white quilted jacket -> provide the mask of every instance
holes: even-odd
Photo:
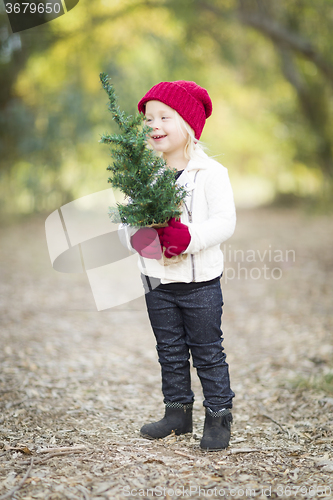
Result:
[[[202,160],[190,160],[186,168],[176,182],[186,188],[187,194],[180,221],[188,226],[191,237],[190,243],[184,254],[188,255],[184,260],[164,267],[160,261],[140,257],[138,265],[141,272],[146,275],[153,277],[160,278],[162,283],[181,282],[198,282],[210,280],[220,275],[223,270],[223,254],[220,248],[220,244],[228,239],[234,232],[236,221],[236,216],[233,195],[227,169],[213,159],[208,157]],[[126,234],[126,243],[129,248],[134,251],[130,244],[130,238],[138,228],[127,226],[122,226],[126,231],[121,233]]]

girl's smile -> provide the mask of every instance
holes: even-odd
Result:
[[[151,138],[152,139],[155,141],[159,141],[165,138],[166,136],[167,138],[166,134],[164,135],[152,135]]]

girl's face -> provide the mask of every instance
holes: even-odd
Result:
[[[150,134],[148,141],[156,151],[164,153],[165,157],[185,157],[184,152],[187,141],[187,132],[177,118],[175,110],[160,101],[154,100],[146,102],[146,110],[145,114],[146,118],[146,124],[154,130]]]

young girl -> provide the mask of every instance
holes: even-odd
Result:
[[[162,153],[169,167],[177,170],[177,182],[188,191],[179,222],[172,218],[168,223],[168,227],[158,230],[159,239],[154,228],[129,228],[130,244],[141,256],[150,259],[160,259],[163,246],[171,264],[163,268],[163,276],[143,276],[148,291],[145,296],[150,322],[156,338],[158,356],[161,367],[165,412],[164,418],[157,422],[144,425],[141,430],[141,436],[151,439],[163,438],[174,431],[176,435],[192,432],[192,412],[194,397],[191,387],[189,358],[190,353],[202,385],[206,412],[203,436],[200,445],[203,450],[220,450],[229,446],[232,400],[234,394],[230,387],[228,366],[222,344],[221,318],[223,301],[220,283],[223,267],[223,255],[219,245],[233,235],[236,218],[232,190],[226,168],[207,156],[198,143],[205,121],[212,114],[212,102],[206,90],[193,82],[186,81],[160,82],[151,88],[138,104],[139,111],[145,114],[146,122],[152,129],[149,142],[156,151]],[[172,256],[185,254],[173,264]],[[142,275],[147,275],[146,267],[141,266]]]

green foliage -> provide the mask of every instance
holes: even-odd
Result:
[[[100,73],[101,84],[109,96],[109,109],[122,134],[102,135],[100,142],[112,145],[111,155],[115,162],[107,169],[113,174],[108,180],[112,186],[121,190],[129,200],[127,205],[118,203],[116,208],[111,208],[109,214],[113,222],[121,222],[135,226],[148,226],[154,224],[162,224],[173,217],[179,217],[181,212],[180,206],[186,195],[186,191],[175,183],[175,170],[167,167],[164,160],[156,156],[154,152],[147,147],[146,140],[147,135],[152,129],[142,124],[144,116],[138,113],[134,116],[128,115],[118,107],[114,87],[109,82],[109,77],[104,73]]]
[[[122,108],[134,115],[134,104],[146,90],[158,82],[182,79],[193,80],[208,89],[214,104],[213,114],[207,121],[202,137],[213,155],[229,169],[237,203],[247,206],[270,201],[276,193],[293,194],[299,197],[311,197],[324,207],[333,197],[333,36],[333,0],[291,0],[287,2],[268,2],[264,0],[195,0],[152,2],[129,0],[125,2],[100,2],[92,0],[78,5],[73,11],[45,25],[16,34],[11,33],[7,17],[0,7],[0,205],[4,212],[50,211],[72,200],[103,188],[105,175],[100,166],[106,159],[108,150],[99,146],[100,131],[106,129],[108,116],[100,113],[104,97],[97,76],[103,67],[112,77]],[[118,125],[113,120],[108,133],[115,133]]]
[[[306,377],[301,375],[292,379],[288,381],[289,384],[292,389],[297,390],[301,392],[305,391],[308,392],[309,390],[320,391],[324,392],[327,394],[333,394],[333,372],[331,371],[325,374],[323,373],[317,375],[313,375]]]

